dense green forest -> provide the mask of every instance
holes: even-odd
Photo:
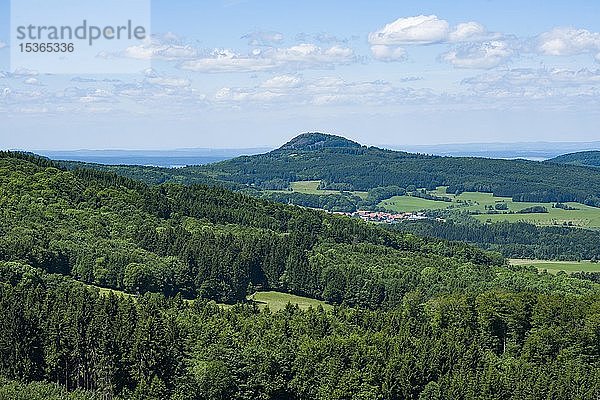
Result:
[[[164,183],[176,183],[188,185],[195,184],[199,184],[223,187],[231,190],[242,189],[246,186],[229,181],[222,181],[212,178],[205,174],[199,174],[189,169],[181,168],[168,168],[151,166],[133,165],[108,165],[75,161],[70,161],[56,160],[57,165],[70,170],[83,169],[91,169],[114,173],[118,175],[140,181],[152,185],[156,185]]]
[[[204,297],[223,302],[241,301],[255,288],[283,290],[327,300],[374,307],[396,304],[405,292],[425,283],[404,277],[405,271],[397,271],[399,265],[385,266],[385,258],[398,258],[417,271],[424,264],[439,268],[441,286],[456,278],[457,265],[465,265],[464,276],[504,262],[499,255],[485,252],[463,244],[424,239],[408,234],[395,233],[361,221],[253,198],[219,188],[203,186],[185,186],[173,184],[150,186],[109,173],[91,170],[62,170],[48,160],[14,153],[1,153],[0,158],[0,260],[24,262],[47,271],[71,276],[86,283],[122,290],[132,293],[159,292],[169,296],[179,294],[187,298]],[[351,262],[355,254],[373,254],[381,257],[381,264],[372,266]],[[321,258],[332,253],[342,255],[338,266],[322,266]],[[360,301],[358,293],[376,288],[382,295]],[[488,271],[485,279],[493,280],[496,276]]]
[[[549,160],[547,162],[553,163],[566,164],[583,166],[600,167],[600,151],[582,151],[584,152],[579,152],[562,155]]]
[[[150,185],[108,172],[81,168],[69,169],[41,157],[0,151],[0,309],[4,318],[0,328],[0,399],[170,399],[174,400],[251,399],[563,399],[600,397],[600,288],[595,275],[551,275],[526,266],[508,266],[500,253],[484,251],[470,245],[395,231],[354,219],[260,199],[213,186],[174,184]],[[275,313],[245,301],[248,294],[269,289],[299,294],[335,304],[334,310],[288,308]],[[103,291],[96,287],[120,289],[129,295]],[[215,303],[240,303],[227,308]]]
[[[373,188],[395,185],[404,188],[413,185],[419,188],[434,189],[439,186],[448,186],[449,193],[468,191],[490,192],[497,196],[511,197],[516,201],[547,202],[560,202],[575,201],[600,207],[600,172],[594,168],[519,160],[506,160],[460,157],[443,157],[408,153],[363,146],[341,137],[316,133],[301,134],[277,150],[261,155],[245,156],[208,165],[183,168],[185,172],[191,171],[218,179],[268,189],[281,189],[281,184],[301,180],[322,180],[325,184],[324,188],[366,191]]]
[[[418,221],[408,221],[395,225],[391,228],[399,231],[413,233],[417,235],[471,243],[487,250],[500,251],[506,258],[520,258],[570,260],[600,260],[600,234],[596,231],[571,227],[553,226],[537,226],[524,222],[507,222],[483,223],[471,217],[466,216],[450,217],[443,215],[447,219],[444,223],[433,219]]]
[[[334,212],[353,212],[360,209],[377,210],[382,209],[377,205],[383,200],[388,199],[394,196],[402,196],[406,194],[406,190],[394,185],[385,187],[376,187],[369,190],[365,198],[362,198],[350,192],[342,191],[338,193],[320,194],[312,194],[296,192],[276,191],[264,191],[248,188],[241,191],[250,195],[286,204],[291,204],[305,207],[322,209]],[[426,196],[415,190],[413,195],[418,196]]]
[[[556,292],[486,290],[474,293],[467,290],[428,299],[419,290],[405,293],[399,307],[387,311],[340,307],[329,313],[320,308],[304,311],[292,306],[275,313],[246,304],[227,309],[205,301],[184,302],[179,296],[171,298],[149,293],[135,299],[98,292],[66,277],[50,275],[26,265],[2,262],[0,266],[0,304],[4,318],[0,335],[0,398],[21,399],[154,399],[159,400],[292,399],[596,399],[600,394],[600,307],[597,284],[580,282],[577,295],[566,276],[542,276],[540,281],[553,282]],[[79,390],[68,395],[64,390]]]

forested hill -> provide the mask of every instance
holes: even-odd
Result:
[[[305,180],[322,180],[325,188],[348,190],[367,190],[377,187],[396,185],[405,188],[411,186],[431,188],[438,186],[449,186],[449,192],[475,191],[492,192],[496,195],[510,197],[517,201],[575,201],[600,206],[600,171],[592,168],[522,160],[505,160],[478,158],[444,157],[408,153],[363,146],[341,137],[316,133],[307,133],[299,136],[280,148],[266,154],[240,157],[210,165],[184,168],[184,170],[207,174],[213,178],[261,187],[279,189],[288,185],[290,181]]]
[[[581,152],[571,153],[556,157],[547,161],[547,162],[554,163],[574,165],[596,167],[600,167],[600,151],[585,151]]]
[[[448,291],[459,281],[461,286],[497,279],[489,265],[504,263],[500,257],[463,244],[423,239],[411,235],[395,233],[357,220],[256,199],[216,187],[169,185],[151,186],[106,172],[81,169],[70,171],[62,170],[49,160],[15,153],[0,153],[0,260],[23,262],[50,272],[68,275],[87,283],[134,293],[159,292],[169,295],[180,294],[187,298],[203,297],[223,302],[238,302],[256,288],[289,291],[332,302],[369,307],[392,306],[400,301],[404,292],[422,287],[424,291],[433,294]],[[435,267],[439,274],[439,285],[431,285],[417,278],[425,266]]]
[[[29,155],[0,152],[0,357],[0,398],[36,400],[78,399],[227,400],[492,399],[596,399],[600,395],[599,284],[563,274],[549,275],[530,267],[505,265],[502,257],[466,245],[393,232],[358,220],[256,199],[215,187],[172,184],[153,186],[105,172],[85,169],[67,170],[48,160]],[[247,294],[261,288],[299,293],[342,305],[326,312],[322,307],[303,310],[291,305],[276,313],[251,304],[225,308],[205,299],[243,303]],[[137,296],[102,291],[93,286],[121,289]]]
[[[221,187],[232,190],[241,189],[245,187],[244,185],[230,181],[221,181],[204,174],[197,173],[189,169],[181,168],[169,168],[153,166],[131,165],[110,165],[73,161],[56,160],[58,166],[71,170],[82,169],[92,169],[116,174],[125,177],[140,181],[152,185],[156,185],[164,183],[175,183],[187,185],[198,184]]]
[[[304,151],[316,150],[326,148],[361,148],[360,144],[342,137],[333,135],[318,133],[305,133],[297,136],[274,151],[284,151],[288,150],[293,151],[297,150]]]

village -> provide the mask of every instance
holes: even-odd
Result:
[[[336,214],[359,218],[365,221],[371,222],[391,224],[397,223],[403,221],[415,221],[427,219],[429,218],[422,212],[391,213],[378,211],[359,210],[355,212],[333,212]]]

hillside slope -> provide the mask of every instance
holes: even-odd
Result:
[[[575,165],[581,166],[600,167],[600,151],[585,151],[583,152],[579,152],[571,153],[559,156],[549,160],[547,162],[553,163]]]
[[[466,285],[497,280],[490,265],[502,263],[502,259],[467,245],[418,238],[412,235],[395,233],[357,220],[256,199],[215,187],[170,185],[150,186],[112,174],[90,170],[63,171],[47,160],[13,153],[0,153],[0,260],[23,262],[50,272],[71,276],[84,282],[134,293],[155,292],[192,298],[199,296],[223,302],[241,301],[256,288],[289,291],[337,303],[345,303],[368,307],[391,306],[401,301],[403,292],[420,288],[431,295],[449,290],[458,282]],[[440,272],[439,285],[431,285],[418,278],[424,266],[436,266]],[[363,297],[358,295],[365,290],[376,295]]]
[[[186,170],[208,175],[215,179],[224,180],[265,188],[278,188],[298,180],[321,180],[326,188],[353,190],[367,190],[377,187],[396,185],[404,188],[410,186],[433,188],[437,186],[449,186],[449,192],[476,191],[492,192],[498,196],[512,197],[517,201],[575,201],[600,206],[600,171],[591,168],[521,160],[504,160],[476,158],[442,157],[408,153],[363,146],[338,136],[310,133],[301,135],[282,147],[266,154],[242,157],[204,166],[183,168]]]
[[[0,151],[0,356],[0,399],[110,399],[213,400],[286,399],[296,400],[345,399],[540,399],[597,398],[600,393],[599,286],[597,275],[539,274],[534,267],[505,265],[499,256],[465,245],[392,232],[350,218],[255,199],[215,187],[170,185],[151,186],[109,173],[82,169],[67,171],[46,159]],[[250,304],[224,308],[205,298],[235,303],[260,288],[304,294],[343,306],[327,311],[320,307],[303,310],[290,304],[276,313]],[[132,297],[100,290],[89,283],[140,294]]]

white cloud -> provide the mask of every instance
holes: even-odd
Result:
[[[302,79],[295,75],[280,75],[272,78],[262,83],[261,87],[265,88],[276,89],[295,88],[299,87],[302,83]]]
[[[452,28],[448,22],[433,15],[426,16],[422,15],[412,17],[400,18],[377,31],[370,33],[368,37],[373,58],[382,61],[401,61],[406,59],[406,51],[398,46],[402,45],[419,45],[461,43],[479,43],[500,38],[501,35],[488,32],[482,24],[473,21],[461,23]],[[457,59],[458,54],[454,54]]]
[[[302,69],[313,68],[317,69],[330,68],[336,65],[343,65],[355,62],[357,58],[353,50],[347,47],[335,46],[328,48],[322,48],[312,44],[301,44],[287,48],[271,48],[263,50],[255,49],[249,54],[243,55],[229,49],[216,49],[208,56],[185,61],[180,65],[182,69],[208,73],[229,72],[253,72],[280,69]]]
[[[29,85],[40,86],[41,84],[41,83],[37,78],[31,77],[24,80],[23,83]]]
[[[255,31],[245,35],[240,38],[243,39],[247,39],[249,45],[254,46],[266,46],[275,45],[280,43],[284,40],[284,36],[282,33],[270,31]]]
[[[600,63],[600,53],[598,53],[595,57],[596,62]]]
[[[273,59],[279,62],[305,65],[320,66],[336,64],[346,64],[355,61],[355,55],[353,50],[349,48],[336,45],[329,48],[322,48],[312,44],[301,44],[287,48],[280,48],[275,50],[272,54]],[[267,52],[267,56],[272,55]]]
[[[138,59],[154,59],[175,60],[183,58],[189,58],[194,57],[197,53],[195,49],[189,46],[171,45],[158,45],[160,46],[143,44],[136,46],[132,46],[125,49],[123,53],[123,57]]]
[[[464,68],[487,69],[493,68],[508,61],[514,52],[506,42],[502,41],[489,41],[478,44],[472,44],[464,45],[455,50],[450,51],[442,55],[442,59],[458,68]]]
[[[172,32],[167,32],[167,33],[163,35],[163,40],[164,40],[168,42],[174,42],[179,40],[180,39],[179,36]]]
[[[37,76],[39,73],[37,71],[28,69],[26,68],[17,68],[13,73],[8,75],[15,77],[26,77]]]
[[[152,85],[171,87],[185,88],[191,86],[191,81],[186,78],[174,77],[170,77],[164,76],[154,69],[153,68],[149,68],[144,71],[143,72],[146,78],[144,81]]]
[[[459,23],[453,31],[449,33],[448,39],[452,42],[462,42],[478,40],[485,38],[488,34],[484,26],[476,22]]]
[[[592,32],[584,29],[564,28],[556,28],[538,36],[538,44],[537,48],[540,53],[544,55],[561,56],[575,55],[588,53],[597,54],[600,50],[600,33]]]
[[[272,69],[274,66],[272,60],[257,57],[259,54],[253,56],[237,54],[233,50],[225,49],[216,49],[208,56],[190,60],[184,62],[179,66],[183,69],[198,72],[212,73],[225,72],[254,72]]]
[[[562,101],[568,98],[576,99],[582,97],[600,99],[600,69],[596,70],[583,69],[579,70],[557,69],[539,69],[523,68],[504,71],[491,72],[463,80],[462,84],[468,87],[479,96],[494,97],[512,97],[536,99],[555,98]]]
[[[0,40],[0,49],[2,49],[8,46],[7,45],[5,42],[4,42]]]
[[[155,85],[161,86],[174,87],[185,88],[191,86],[191,80],[183,78],[167,77],[151,77],[146,79],[148,83]]]
[[[97,57],[105,58],[120,57],[145,60],[158,59],[172,61],[197,57],[199,53],[197,49],[189,45],[175,43],[176,37],[173,33],[169,33],[161,37],[154,37],[148,39],[139,45],[131,46],[120,52],[116,53],[111,53],[101,52]]]
[[[373,57],[377,60],[386,62],[397,61],[402,61],[406,59],[406,52],[403,48],[399,47],[382,45],[371,45],[371,50]]]
[[[391,45],[414,44],[424,44],[440,42],[446,40],[449,30],[449,25],[447,21],[439,19],[436,15],[427,16],[422,15],[413,17],[400,18],[393,22],[385,25],[384,27],[377,31],[370,33],[368,38],[371,45]]]
[[[311,80],[305,80],[295,75],[280,75],[272,78],[252,88],[238,87],[239,88],[226,87],[222,88],[215,93],[213,98],[216,103],[229,107],[270,107],[278,105],[288,105],[325,106],[358,105],[385,106],[390,104],[427,103],[438,97],[430,91],[418,91],[408,88],[399,88],[386,81],[367,81],[349,82],[338,77],[324,77]]]

